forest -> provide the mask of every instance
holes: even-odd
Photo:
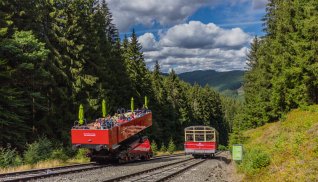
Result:
[[[233,125],[232,121],[239,102],[221,95],[208,86],[202,87],[196,84],[192,86],[185,82],[181,81],[173,70],[169,74],[164,76],[161,72],[158,61],[154,68],[148,69],[145,63],[141,45],[136,34],[133,30],[131,34],[126,36],[121,40],[118,31],[112,21],[112,15],[104,1],[92,0],[43,0],[24,1],[10,0],[1,0],[0,5],[0,115],[0,148],[12,148],[22,154],[29,147],[33,145],[29,144],[45,137],[57,146],[70,147],[70,130],[78,115],[79,104],[84,104],[85,119],[91,120],[101,116],[102,112],[102,99],[106,100],[108,113],[115,113],[118,108],[130,108],[130,97],[134,98],[136,107],[142,107],[144,96],[149,97],[149,107],[153,113],[153,127],[146,133],[153,142],[168,144],[171,138],[181,150],[183,139],[183,128],[190,125],[211,125],[221,132],[220,141],[223,145],[227,144],[229,134]]]
[[[235,123],[236,129],[241,130],[261,126],[267,123],[276,121],[284,116],[289,110],[297,108],[305,108],[310,105],[318,103],[318,8],[318,2],[315,0],[308,0],[304,1],[300,0],[287,1],[281,0],[270,0],[266,9],[267,13],[263,19],[265,36],[261,37],[255,37],[251,44],[250,51],[247,56],[247,63],[249,68],[244,77],[244,90],[245,102],[241,112],[236,116]]]

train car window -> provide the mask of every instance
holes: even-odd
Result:
[[[212,134],[207,134],[206,137],[206,141],[214,141],[214,135]]]
[[[186,137],[186,141],[193,141],[193,135],[191,134],[187,134]]]
[[[198,142],[203,141],[204,141],[204,135],[200,134],[196,134],[195,137],[195,141],[200,141]]]

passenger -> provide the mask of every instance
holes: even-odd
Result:
[[[101,125],[100,124],[99,120],[97,119],[96,118],[94,125],[93,124],[94,128],[99,129]]]

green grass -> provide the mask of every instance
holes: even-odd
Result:
[[[245,156],[248,161],[239,165],[239,171],[245,173],[244,181],[318,181],[318,107],[317,105],[291,111],[284,119],[275,123],[271,123],[261,127],[247,131],[243,134],[246,139],[244,143],[244,148],[247,152]],[[266,155],[270,157],[270,162],[267,161]],[[259,161],[262,165],[257,165]]]

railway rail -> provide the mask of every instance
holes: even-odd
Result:
[[[25,181],[34,179],[45,178],[53,176],[71,173],[74,173],[88,170],[92,170],[102,168],[110,165],[99,165],[95,163],[88,163],[86,164],[79,164],[66,166],[50,168],[32,170],[26,171],[14,172],[10,173],[0,174],[0,181],[14,182],[17,181]]]
[[[65,166],[49,168],[41,169],[36,169],[32,170],[15,172],[0,174],[0,181],[6,181],[10,182],[19,181],[25,181],[35,179],[45,178],[64,174],[75,173],[88,170],[92,170],[106,167],[111,166],[111,164],[103,165],[99,165],[95,163],[88,163],[84,164],[78,164]],[[155,160],[174,157],[181,156],[185,154],[175,154],[173,155],[165,155],[152,158],[149,160]]]
[[[188,169],[200,164],[206,161],[206,159],[197,159],[189,158],[191,159],[187,159],[180,161],[157,167],[156,167],[142,171],[135,173],[106,180],[103,182],[108,182],[127,181],[138,181],[140,182],[153,181],[157,182],[164,181],[183,172]]]

